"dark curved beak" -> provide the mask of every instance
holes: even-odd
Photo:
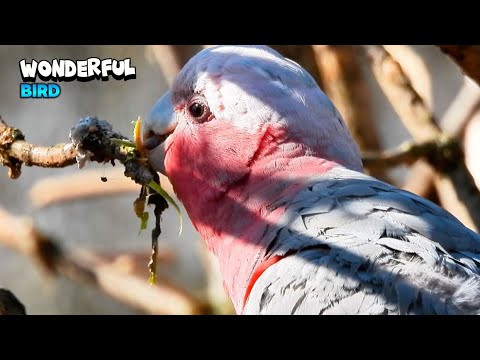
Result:
[[[143,145],[150,162],[155,169],[165,175],[165,168],[164,164],[165,152],[165,141],[175,130],[177,123],[176,116],[171,101],[171,92],[169,91],[161,98],[156,102],[146,120],[143,132]]]
[[[143,140],[143,145],[146,150],[152,150],[156,148],[157,146],[161,145],[172,132],[168,134],[159,135],[154,133],[153,133],[145,135],[144,142]]]

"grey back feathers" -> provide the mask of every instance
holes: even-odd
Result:
[[[268,268],[255,283],[244,309],[244,314],[480,314],[480,236],[463,225],[453,216],[432,202],[363,174],[340,166],[315,178],[289,205],[278,227],[272,228],[264,235],[271,238],[267,256],[286,255],[283,259]]]

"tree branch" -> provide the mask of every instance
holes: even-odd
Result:
[[[468,166],[478,188],[480,189],[480,153],[479,149],[480,129],[480,105],[479,107],[466,126],[463,137],[465,155],[465,159],[467,166]]]
[[[466,77],[464,83],[442,118],[440,124],[444,132],[457,139],[461,136],[466,125],[480,105],[480,90],[477,84],[472,80]],[[430,167],[421,160],[420,163],[412,168],[403,187],[405,189],[427,198],[433,191],[434,182],[435,176],[434,169]]]
[[[49,147],[37,146],[24,141],[24,136],[19,129],[7,126],[3,120],[0,121],[0,163],[10,168],[9,172],[10,178],[19,178],[22,164],[29,166],[37,166],[57,168],[75,164],[82,168],[87,161],[95,161],[101,163],[111,162],[113,166],[115,160],[120,161],[125,167],[124,175],[132,179],[138,184],[147,185],[157,177],[156,172],[140,155],[138,151],[123,145],[121,141],[129,141],[127,137],[113,131],[111,126],[107,121],[98,119],[94,117],[87,117],[81,119],[70,131],[71,144],[60,144]]]
[[[433,99],[432,78],[431,73],[425,62],[416,49],[408,45],[383,45],[386,51],[400,64],[401,64],[402,70],[410,80],[413,88],[414,88],[425,103],[428,108],[432,108],[433,104]]]
[[[344,119],[348,128],[359,147],[362,152],[373,151],[380,151],[380,145],[377,134],[375,130],[374,118],[371,109],[370,95],[362,75],[356,52],[353,46],[349,45],[314,45],[313,47],[317,64],[325,92],[336,106]],[[391,182],[383,168],[379,167],[371,168],[368,165],[364,164],[370,174],[383,180]]]
[[[462,86],[443,116],[439,124],[443,131],[450,135],[450,136],[458,138],[463,131],[468,121],[476,111],[480,105],[480,89],[478,85],[469,78],[465,77]]]
[[[372,70],[380,86],[410,133],[416,142],[423,142],[447,137],[439,128],[430,109],[426,105],[418,94],[413,88],[408,78],[403,72],[401,67],[385,50],[382,46],[374,45],[364,46],[371,65]],[[442,202],[444,207],[458,217],[467,226],[477,231],[480,227],[480,194],[465,164],[463,154],[459,151],[458,165],[452,169],[445,169],[444,173],[437,175],[443,179],[442,183],[449,186],[442,185],[445,191],[454,191],[453,195],[449,197],[452,201]]]
[[[28,166],[57,167],[63,167],[75,164],[75,159],[76,151],[72,144],[59,144],[51,147],[35,146],[24,141],[24,136],[19,129],[8,127],[0,116],[0,164],[6,166],[10,169],[8,174],[10,178],[15,179],[19,177],[21,173],[21,166],[23,162]]]
[[[454,61],[462,70],[466,75],[473,79],[476,83],[480,85],[480,45],[438,45],[443,52],[450,56]]]
[[[159,183],[159,176],[141,152],[141,144],[134,144],[122,135],[112,130],[112,126],[106,120],[100,120],[94,117],[87,117],[81,119],[70,131],[70,138],[76,153],[75,159],[81,169],[87,161],[96,161],[102,163],[111,162],[113,166],[115,160],[119,160],[125,167],[124,175],[129,177],[137,183],[143,185],[139,196],[134,203],[134,211],[144,224],[145,215],[144,208],[148,195],[148,204],[154,204],[155,226],[151,233],[152,245],[152,255],[148,267],[150,271],[150,282],[155,284],[156,268],[156,256],[158,241],[161,232],[160,221],[162,212],[168,207],[167,200],[149,188],[152,183]],[[10,168],[11,177],[16,178],[20,175],[23,162],[15,151],[14,143],[18,141],[24,141],[24,136],[18,129],[10,128],[3,122],[3,128],[0,134],[0,158],[3,164]],[[45,157],[38,160],[46,165],[56,167],[48,153],[44,153]],[[35,150],[36,146],[32,145],[28,147]]]
[[[88,251],[77,249],[73,252],[65,252],[52,238],[38,230],[30,219],[15,217],[0,208],[0,243],[13,249],[30,258],[50,274],[61,274],[72,280],[82,282],[90,285],[118,300],[150,314],[202,314],[209,311],[208,307],[182,290],[173,286],[165,281],[158,281],[155,286],[148,285],[145,279],[141,279],[119,270],[117,265],[110,263],[106,258]]]
[[[51,176],[45,177],[35,182],[29,192],[29,196],[34,206],[40,208],[45,207],[64,202],[81,199],[103,196],[108,196],[129,193],[138,193],[140,190],[140,186],[125,177],[120,169],[106,169],[101,171],[96,170],[84,170],[80,172],[58,176]],[[173,189],[167,177],[160,174],[162,187],[171,197],[175,197]]]
[[[429,162],[442,171],[455,167],[459,155],[460,149],[457,142],[449,138],[438,138],[440,139],[419,143],[414,143],[408,142],[397,149],[377,153],[373,152],[363,152],[362,157],[363,164],[372,168],[387,168],[402,165],[410,165],[421,158],[426,158]]]
[[[402,186],[403,189],[409,191],[425,198],[432,199],[432,195],[434,195],[435,185],[434,187],[435,169],[426,161],[421,159],[417,161],[410,167],[407,179]]]
[[[435,121],[431,112],[418,94],[412,86],[409,80],[403,71],[399,63],[394,60],[381,45],[368,45],[364,47],[371,62],[373,73],[384,93],[401,119],[408,130],[416,141],[421,142],[432,140],[440,136],[442,132]]]
[[[34,206],[40,208],[64,202],[68,202],[73,200],[127,193],[134,193],[138,194],[140,190],[140,186],[125,177],[120,169],[109,169],[104,171],[100,171],[96,170],[84,170],[80,172],[58,176],[49,176],[36,181],[30,189],[29,194],[31,200]]]

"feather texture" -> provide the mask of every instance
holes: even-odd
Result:
[[[167,136],[165,143],[147,152],[152,164],[168,176],[195,227],[218,258],[226,289],[238,313],[253,314],[474,314],[480,313],[480,237],[439,206],[363,174],[360,154],[337,109],[302,67],[266,46],[219,46],[202,51],[189,61],[179,74],[171,90],[157,102],[145,124],[144,137],[151,137],[150,145]],[[207,116],[198,117],[189,110],[192,103],[201,104]]]
[[[267,269],[254,285],[244,310],[246,314],[480,314],[480,236],[464,226],[450,214],[436,205],[411,193],[400,190],[366,175],[341,167],[337,167],[315,178],[305,190],[298,193],[283,216],[287,224],[278,234],[266,258],[295,251]],[[310,249],[315,245],[322,245],[321,249]]]

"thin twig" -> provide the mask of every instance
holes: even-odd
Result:
[[[401,66],[394,60],[382,46],[368,44],[365,48],[371,63],[372,70],[383,91],[415,141],[420,142],[428,141],[447,137],[438,126],[431,111],[413,88],[408,78],[402,70]],[[477,231],[480,227],[480,194],[464,162],[463,154],[459,151],[458,165],[452,169],[444,169],[444,173],[438,174],[437,178],[441,179],[443,184],[442,191],[453,191],[449,202],[442,202],[442,205],[455,215],[467,226]]]
[[[95,251],[95,257],[104,262],[110,265],[120,272],[136,276],[142,279],[146,279],[148,276],[148,270],[145,265],[149,260],[151,255],[151,251],[146,249],[142,249],[137,251],[129,251],[127,252],[118,250],[106,251]],[[170,247],[162,246],[158,250],[157,259],[159,263],[165,265],[173,262],[176,258],[175,252]]]
[[[450,168],[455,165],[458,155],[459,148],[457,143],[449,138],[445,138],[421,143],[414,143],[408,142],[396,149],[379,152],[362,152],[362,160],[364,165],[373,168],[387,168],[402,165],[410,165],[421,158],[428,159],[429,162],[440,169]]]
[[[455,62],[463,71],[466,75],[470,77],[474,80],[480,85],[480,45],[439,45],[440,49],[451,57]]]
[[[72,280],[83,282],[95,287],[106,294],[118,300],[150,314],[200,314],[209,311],[205,305],[182,290],[173,286],[165,281],[158,281],[155,286],[148,285],[146,279],[133,276],[123,271],[119,271],[118,266],[107,261],[99,255],[89,251],[77,249],[73,252],[64,251],[55,240],[38,230],[34,225],[31,219],[13,216],[0,208],[0,243],[13,249],[23,254],[34,261],[51,274],[61,274]]]

